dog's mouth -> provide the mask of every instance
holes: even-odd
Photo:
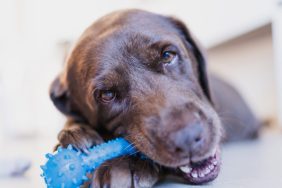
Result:
[[[186,180],[188,180],[189,183],[194,184],[201,184],[206,183],[213,180],[218,176],[220,169],[221,162],[219,150],[217,150],[214,155],[213,155],[202,161],[198,162],[190,162],[189,164],[179,167],[180,170]]]

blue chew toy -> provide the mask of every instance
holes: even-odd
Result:
[[[93,171],[100,165],[107,160],[121,156],[133,154],[136,152],[135,148],[128,142],[122,138],[118,138],[94,147],[89,150],[90,152],[88,155],[76,150],[70,145],[66,148],[59,147],[56,153],[52,154],[46,154],[46,157],[48,160],[44,166],[40,166],[44,173],[40,175],[44,178],[48,188],[79,188],[84,182],[88,180],[86,174]]]

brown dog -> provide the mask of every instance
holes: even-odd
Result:
[[[139,151],[152,160],[142,160],[138,158],[130,157],[115,159],[98,168],[94,173],[92,187],[152,187],[158,180],[161,175],[168,172],[183,177],[190,183],[198,184],[207,182],[212,180],[218,175],[220,167],[220,159],[218,149],[222,134],[222,126],[226,133],[225,140],[235,140],[253,137],[257,134],[259,124],[239,94],[230,86],[219,79],[213,77],[209,79],[207,75],[205,58],[184,24],[176,19],[138,10],[126,10],[112,13],[100,19],[88,28],[83,34],[69,56],[65,70],[52,84],[50,94],[54,103],[59,110],[69,117],[69,121],[59,135],[59,144],[64,146],[71,144],[82,150],[87,152],[87,148],[111,138],[121,136],[129,140]],[[211,89],[210,91],[208,79],[211,81]],[[227,115],[219,118],[220,114]]]

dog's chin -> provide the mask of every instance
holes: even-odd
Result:
[[[219,149],[217,149],[212,155],[203,160],[195,162],[189,162],[188,164],[179,166],[178,168],[183,176],[189,183],[194,184],[203,184],[211,181],[215,179],[218,175],[220,171],[221,161]]]

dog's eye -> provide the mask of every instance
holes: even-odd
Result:
[[[116,93],[114,91],[108,90],[99,90],[96,94],[97,99],[102,102],[104,103],[108,103],[114,100],[116,96]]]
[[[162,62],[165,64],[169,64],[173,63],[177,55],[176,52],[170,51],[164,51],[162,54]]]

